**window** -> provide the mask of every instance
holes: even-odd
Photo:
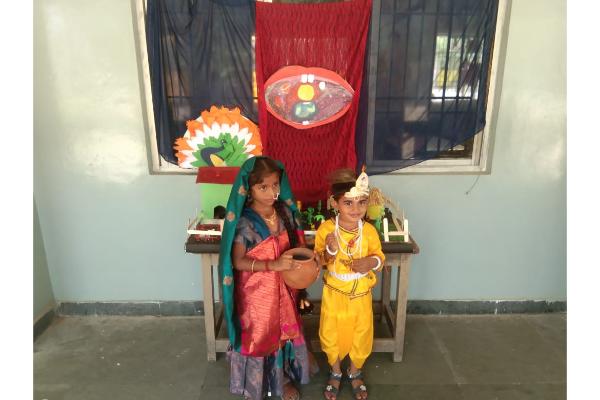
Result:
[[[255,96],[252,92],[252,77],[253,63],[251,38],[254,31],[254,4],[252,0],[241,0],[236,2],[207,0],[133,0],[133,7],[138,55],[138,64],[144,96],[143,107],[153,173],[184,173],[195,174],[194,170],[182,169],[177,166],[173,148],[175,140],[186,131],[186,121],[197,118],[200,112],[216,104],[232,107],[239,107],[244,115],[253,120],[257,121]]]
[[[481,173],[488,171],[490,134],[495,121],[494,103],[498,69],[505,29],[508,0],[499,0],[495,30],[492,34],[494,52],[486,59],[476,38],[481,37],[480,27],[471,23],[473,11],[484,1],[476,0],[373,0],[373,8],[368,66],[368,93],[366,156],[370,170],[377,165],[389,173]],[[135,0],[133,10],[141,85],[144,94],[143,107],[153,173],[182,173],[195,174],[194,170],[185,170],[166,161],[159,155],[154,118],[145,27],[146,13],[146,0]],[[468,116],[469,105],[479,101],[485,99],[485,128],[475,136],[459,142],[453,136],[431,135],[411,136],[410,131],[423,131],[435,123],[444,127],[457,122],[448,115]],[[254,70],[254,36],[248,34],[248,45],[252,54],[248,67],[252,109],[256,110],[256,80]],[[486,86],[481,89],[475,75],[487,73]],[[405,158],[408,166],[398,171],[393,166]],[[400,126],[407,132],[390,131]],[[390,146],[389,137],[398,142]],[[423,157],[428,160],[416,164]]]
[[[490,134],[495,123],[494,104],[499,62],[503,57],[501,50],[503,46],[508,1],[462,0],[374,0],[370,44],[368,93],[370,105],[367,124],[366,163],[372,171],[397,173],[486,173],[489,169]]]

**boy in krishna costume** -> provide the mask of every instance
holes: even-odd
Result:
[[[350,360],[350,367],[347,372],[355,400],[366,400],[368,395],[361,369],[372,350],[373,340],[373,316],[371,291],[377,281],[376,272],[380,271],[385,259],[378,233],[374,226],[363,221],[367,208],[369,197],[368,177],[364,171],[357,178],[353,170],[342,169],[334,172],[331,176],[331,200],[336,213],[335,217],[322,223],[317,230],[315,241],[315,252],[321,253],[321,259],[325,260],[327,268],[323,278],[324,284],[322,298],[319,332],[321,347],[326,355],[331,370],[324,394],[326,400],[336,400],[342,378],[341,361],[348,356]]]

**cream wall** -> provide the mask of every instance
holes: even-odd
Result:
[[[51,281],[56,301],[87,301],[200,300],[202,293],[198,257],[184,253],[185,223],[194,213],[200,196],[192,176],[158,176],[149,174],[136,59],[131,3],[123,0],[83,1],[61,0],[34,1],[34,193]],[[410,221],[412,232],[423,252],[413,260],[409,290],[409,299],[531,299],[566,300],[566,106],[566,3],[559,0],[513,0],[491,174],[481,176],[469,196],[464,194],[476,180],[473,175],[417,176],[376,176],[371,181],[400,202]]]

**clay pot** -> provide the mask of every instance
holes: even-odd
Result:
[[[284,271],[280,272],[286,284],[290,287],[296,289],[306,289],[317,279],[319,272],[313,251],[307,248],[293,248],[283,253],[284,254],[291,254],[295,261],[299,262],[301,266],[297,269]]]

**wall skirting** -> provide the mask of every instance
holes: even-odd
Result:
[[[203,301],[149,301],[147,302],[60,302],[58,309],[58,315],[112,315],[135,316],[149,315],[150,316],[203,316],[204,312]]]
[[[566,301],[531,300],[517,301],[472,301],[442,300],[409,300],[407,306],[407,314],[435,314],[442,315],[465,314],[500,314],[533,313],[566,312]],[[203,301],[157,301],[155,302],[63,302],[58,305],[57,315],[68,316],[101,315],[140,316],[146,315],[153,316],[204,316]]]
[[[34,321],[33,330],[34,338],[34,342],[38,336],[42,334],[51,324],[56,316],[55,309],[50,306],[46,312],[45,312]]]

